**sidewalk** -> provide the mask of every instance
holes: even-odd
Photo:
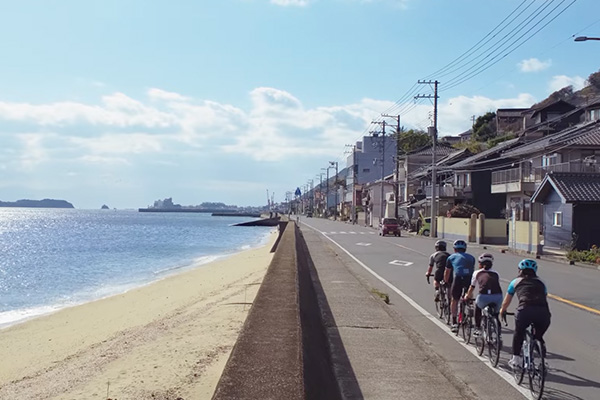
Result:
[[[310,229],[301,229],[308,248],[313,265],[313,281],[323,317],[332,357],[334,371],[344,399],[395,399],[426,400],[442,396],[446,399],[475,399],[474,393],[469,388],[442,372],[436,355],[428,349],[428,345],[410,331],[406,323],[393,314],[382,300],[370,292],[371,288],[366,285],[345,266],[333,249],[324,243],[322,237]]]

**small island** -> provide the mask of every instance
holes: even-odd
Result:
[[[48,199],[38,200],[22,199],[15,202],[6,202],[0,201],[0,207],[9,207],[32,208],[75,208],[72,204],[64,200]]]

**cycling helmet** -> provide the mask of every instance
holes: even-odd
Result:
[[[467,243],[463,240],[456,240],[453,244],[454,249],[462,249],[466,250],[467,248]]]
[[[479,263],[481,263],[488,262],[493,263],[494,259],[493,255],[489,253],[482,253],[478,258]]]
[[[531,259],[523,259],[523,260],[519,262],[518,266],[520,270],[529,269],[533,269],[537,274],[537,263],[535,260]]]
[[[435,242],[435,249],[438,250],[445,251],[447,247],[447,243],[445,241],[439,240]]]

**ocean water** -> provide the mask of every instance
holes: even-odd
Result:
[[[120,293],[165,277],[247,249],[258,247],[266,243],[273,227],[236,227],[231,224],[253,220],[247,217],[214,217],[207,213],[140,213],[136,211],[49,209],[0,208],[0,328],[64,308]]]

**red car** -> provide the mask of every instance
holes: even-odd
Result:
[[[379,235],[384,236],[388,234],[392,234],[396,236],[401,236],[401,230],[397,220],[394,218],[383,218],[379,225]]]

